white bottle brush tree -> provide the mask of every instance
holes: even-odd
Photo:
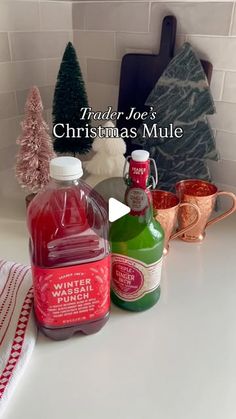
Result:
[[[93,144],[92,148],[95,154],[90,161],[84,163],[85,168],[89,175],[86,179],[86,183],[93,187],[100,186],[100,183],[110,179],[110,183],[107,181],[101,184],[101,187],[98,187],[98,190],[105,199],[111,196],[121,200],[124,198],[125,186],[123,179],[123,170],[125,162],[125,158],[124,155],[126,151],[126,145],[123,139],[119,137],[117,137],[111,136],[102,138],[96,137]],[[114,128],[114,124],[110,121],[104,124],[104,128],[111,128],[110,133]]]
[[[55,156],[51,138],[49,134],[49,129],[42,116],[43,108],[41,97],[38,88],[35,86],[30,89],[25,108],[25,118],[21,124],[22,130],[22,134],[18,137],[17,142],[19,149],[16,159],[16,176],[18,181],[22,188],[26,189],[29,193],[34,194],[41,190],[49,181],[49,164],[51,159]]]

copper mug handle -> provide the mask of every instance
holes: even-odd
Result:
[[[207,223],[206,226],[207,227],[216,223],[222,220],[230,215],[235,211],[236,211],[236,196],[234,193],[230,192],[223,191],[217,193],[217,196],[222,196],[222,195],[231,197],[233,201],[233,203],[232,207],[228,210],[226,211],[222,214],[214,218]]]
[[[178,212],[180,208],[185,206],[189,206],[195,209],[196,211],[196,216],[193,222],[186,227],[180,230],[179,230],[171,235],[169,240],[172,240],[182,235],[195,226],[198,222],[200,218],[201,214],[199,208],[196,204],[188,203],[180,203],[179,205]],[[235,204],[236,206],[236,202],[235,200]]]

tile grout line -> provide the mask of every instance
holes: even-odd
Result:
[[[39,19],[39,30],[42,31],[42,21],[41,10],[41,6],[42,2],[41,4],[40,0],[38,0],[38,5]]]
[[[214,100],[215,103],[224,103],[230,105],[236,105],[236,102],[221,100]]]
[[[58,28],[58,29],[26,30],[0,30],[0,34],[4,33],[15,34],[21,33],[28,34],[33,34],[37,33],[39,34],[46,33],[50,34],[51,33],[60,33],[83,32],[91,32],[111,33],[134,34],[139,34],[141,35],[146,34],[150,34],[150,31],[145,30],[141,31],[120,30],[98,29],[83,29],[75,28],[77,29],[65,28]],[[227,39],[229,38],[229,34],[199,34],[201,33],[193,34],[189,33],[189,34],[179,32],[181,33],[177,33],[177,35],[182,36],[205,38],[215,39],[216,38],[223,38]],[[236,38],[236,33],[235,35],[231,35],[230,38]]]
[[[76,28],[72,29],[73,32],[90,32],[115,33],[117,32],[127,34],[145,34],[150,33],[146,30],[147,31],[143,31],[133,30],[134,31],[122,29],[121,30],[117,29],[112,30],[110,29],[104,29],[98,28],[100,29],[86,28]],[[34,33],[41,33],[42,31],[40,30],[10,30],[1,30],[0,28],[0,34],[3,34],[8,32],[11,33],[23,33],[27,34]],[[44,29],[43,32],[49,33],[60,32],[66,32],[70,31],[72,30],[70,29],[57,28],[59,29]],[[223,37],[228,38],[228,34],[226,35],[221,35],[201,34],[188,34],[192,36],[207,37]],[[179,35],[187,35],[184,33],[179,33]]]
[[[224,132],[224,133],[236,135],[236,132],[234,131],[228,131],[224,129],[220,129],[216,128],[218,129],[215,128],[215,131],[218,132]]]
[[[118,57],[118,45],[117,32],[114,32],[114,56],[116,60]]]
[[[28,34],[32,34],[39,33],[37,34],[46,33],[64,33],[68,33],[74,30],[70,28],[65,29],[59,28],[57,29],[46,29],[38,30],[40,29],[32,30],[0,30],[0,34],[3,33],[7,33],[7,32],[16,34],[21,33]]]
[[[152,4],[150,0],[148,8],[148,33],[150,33],[151,21],[151,12]]]
[[[233,25],[234,21],[235,7],[235,2],[233,2],[232,12],[231,13],[231,17],[229,29],[229,34],[227,35],[231,36],[232,34]]]
[[[29,64],[33,64],[54,63],[61,61],[61,57],[50,57],[48,58],[42,57],[40,58],[25,59],[20,60],[20,59],[9,61],[4,61],[0,62],[0,66],[11,65],[22,63]],[[121,62],[121,58],[117,56],[116,57],[112,56],[111,57],[101,56],[96,55],[98,56],[87,54],[89,55],[81,55],[82,58],[97,61],[112,62],[117,63]],[[224,73],[223,78],[227,72],[232,73],[236,73],[236,69],[228,68],[223,68],[217,67],[213,69],[215,70],[213,71],[219,71]]]
[[[28,63],[34,63],[36,64],[42,62],[50,62],[52,63],[61,60],[61,56],[56,56],[58,57],[50,57],[46,58],[44,57],[36,58],[20,59],[16,59],[8,61],[0,61],[0,66],[3,65],[9,64]],[[120,62],[121,61],[120,57],[116,56],[117,57],[107,57],[90,55],[86,55],[86,56],[81,54],[81,57],[86,58],[97,60],[110,61]],[[235,69],[222,67],[216,67],[215,66],[214,71],[218,71],[236,73],[236,67]]]
[[[85,84],[87,84],[88,72],[87,57],[84,58],[84,61],[85,65],[84,63],[85,70],[84,68],[85,76],[83,73],[83,76],[85,80]],[[82,69],[81,70],[82,72]]]
[[[39,58],[25,59],[19,60],[21,59],[17,59],[10,61],[0,61],[0,66],[1,64],[14,63],[30,63],[34,62],[35,63],[43,61],[53,61],[58,60],[62,58],[63,57],[60,56],[56,57],[51,57],[47,58],[43,57]],[[233,70],[227,70],[230,71],[235,71]]]
[[[13,57],[12,48],[10,36],[10,32],[7,32],[8,43],[10,56],[10,62],[13,62]]]
[[[79,0],[73,1],[73,0],[69,2],[73,4],[82,4],[89,3],[96,4],[103,3],[107,4],[122,3],[122,4],[129,3],[147,3],[150,1],[148,0]],[[165,4],[166,3],[171,4],[182,3],[180,4],[197,3],[213,3],[211,4],[218,3],[224,3],[224,2],[228,3],[232,3],[232,1],[228,0],[227,1],[223,0],[202,0],[198,1],[194,0],[189,1],[189,0],[159,0],[149,0],[153,3]],[[56,1],[54,0],[41,0],[41,2],[47,1],[45,2],[50,3],[61,3],[68,4],[68,2],[63,0]],[[35,0],[30,0],[33,1]]]
[[[219,101],[222,102],[223,102],[223,96],[225,84],[226,71],[224,72],[223,73],[222,84],[221,86],[220,97]]]
[[[71,17],[70,15],[71,21],[71,29],[73,33],[73,43],[74,41],[74,18],[73,20],[74,13],[73,2],[69,2],[71,3],[71,8],[70,13]]]
[[[17,115],[15,115],[16,117],[20,114],[19,105],[18,107],[19,103],[18,105],[17,95],[17,91],[15,90],[14,89],[14,94],[16,107]]]

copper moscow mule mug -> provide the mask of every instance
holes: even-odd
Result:
[[[187,232],[183,233],[180,238],[185,241],[192,242],[198,242],[203,240],[205,236],[205,229],[211,225],[222,220],[233,213],[236,209],[236,196],[232,193],[223,191],[219,192],[216,186],[209,182],[197,179],[182,180],[176,184],[176,193],[182,203],[191,203],[197,205],[200,211],[200,218],[197,224]],[[232,198],[233,202],[232,206],[229,210],[218,216],[208,221],[212,213],[215,206],[216,198],[219,196],[228,196]],[[185,228],[194,218],[194,213],[191,207],[186,207],[180,209],[178,216],[178,220],[180,228]]]
[[[169,247],[169,241],[178,237],[189,230],[196,225],[199,220],[200,216],[200,212],[196,204],[188,203],[180,203],[179,198],[174,194],[170,192],[159,190],[153,190],[152,194],[154,215],[155,219],[160,223],[163,228],[165,233],[164,250],[164,255],[166,255],[168,251]],[[193,211],[193,218],[185,227],[178,231],[174,233],[173,232],[175,225],[176,225],[178,213],[182,207],[187,207]]]

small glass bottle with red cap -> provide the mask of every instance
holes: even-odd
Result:
[[[160,294],[160,286],[164,240],[164,233],[161,225],[157,222],[153,216],[153,212],[151,191],[151,187],[156,186],[157,180],[157,171],[155,180],[151,175],[149,153],[144,150],[134,150],[129,161],[129,172],[125,178],[128,186],[125,195],[125,202],[131,209],[130,213],[112,223],[110,231],[110,238],[112,253],[112,287],[111,296],[114,303],[124,309],[134,311],[142,311],[151,307],[159,300]]]

